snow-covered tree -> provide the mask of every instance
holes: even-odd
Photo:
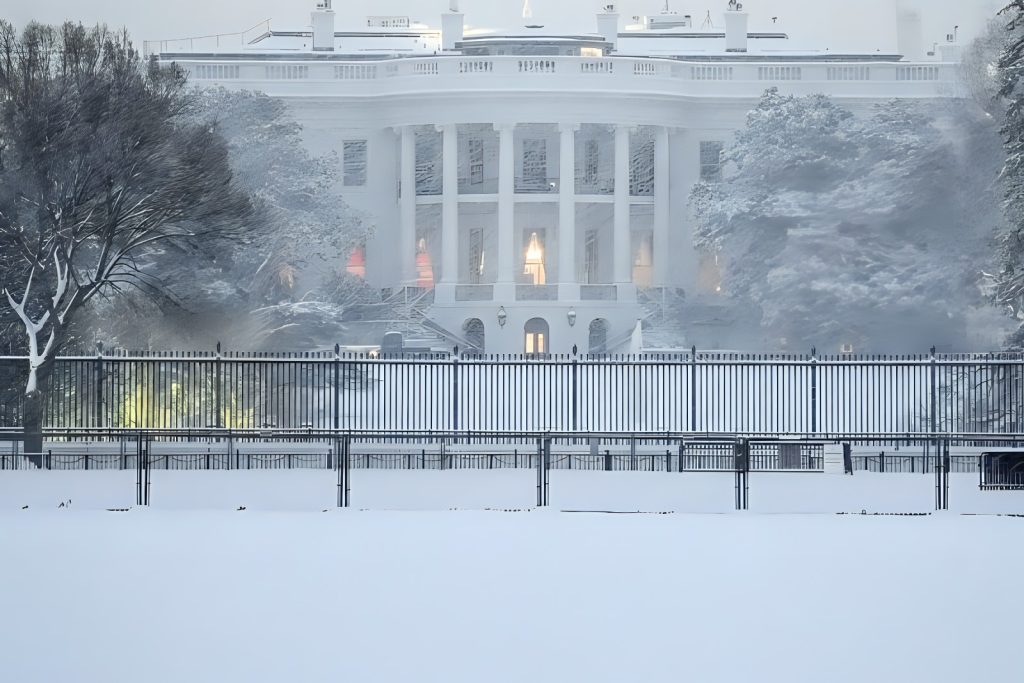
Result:
[[[877,106],[868,116],[857,116],[824,96],[792,97],[768,90],[724,156],[725,170],[721,183],[696,185],[691,195],[698,247],[720,255],[725,294],[758,304],[768,338],[795,348],[837,349],[842,344],[878,351],[928,348],[932,343],[959,343],[965,333],[967,311],[978,296],[976,260],[988,228],[965,219],[962,208],[965,167],[955,147],[918,105],[900,100]]]
[[[3,297],[20,321],[29,357],[24,420],[28,452],[40,452],[44,400],[56,352],[67,341],[71,325],[89,303],[127,288],[153,288],[160,283],[144,265],[158,257],[164,244],[210,243],[237,231],[251,211],[248,196],[235,190],[225,144],[213,128],[194,125],[187,117],[189,100],[182,73],[146,65],[125,35],[69,24],[59,28],[31,24],[19,34],[11,25],[0,21],[0,146],[3,150],[3,165],[0,169],[0,246],[6,256]]]
[[[1018,349],[1024,347],[1024,84],[1021,79],[1024,69],[1024,0],[1014,0],[1002,12],[1005,22],[1004,29],[1006,37],[1004,48],[998,62],[998,79],[999,87],[996,97],[1000,107],[1005,109],[1002,121],[1002,132],[1006,155],[1006,161],[1002,174],[1004,190],[1004,204],[1007,226],[998,236],[999,266],[992,278],[993,298],[1022,324],[1010,340],[1010,346]]]
[[[190,117],[225,138],[236,184],[251,197],[254,207],[245,238],[217,250],[178,246],[162,260],[161,279],[169,284],[163,298],[123,300],[96,313],[106,341],[121,345],[161,346],[175,345],[210,346],[220,340],[233,349],[301,350],[335,345],[345,307],[375,295],[359,281],[348,280],[345,297],[334,296],[352,250],[366,241],[372,228],[369,218],[348,208],[341,193],[341,164],[337,154],[312,155],[286,102],[258,93],[217,88],[196,90]],[[128,330],[117,324],[127,306],[153,324]]]

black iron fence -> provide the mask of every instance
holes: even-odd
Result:
[[[575,432],[821,434],[1021,433],[1024,429],[1024,358],[1021,354],[873,357],[756,355],[701,353],[629,356],[471,357],[436,356],[390,358],[334,353],[185,353],[155,352],[59,358],[48,390],[46,426],[55,429],[289,429],[403,431],[571,431]],[[21,399],[28,366],[25,358],[0,357],[0,428],[22,425]]]
[[[294,435],[252,439],[244,437],[208,441],[161,440],[162,436],[109,435],[101,442],[68,441],[51,443],[43,454],[21,454],[15,442],[8,442],[6,451],[0,451],[0,471],[24,469],[101,471],[106,470],[136,470],[143,442],[151,469],[175,471],[335,469],[342,439],[349,438],[350,468],[373,470],[456,470],[535,469],[540,456],[535,446],[538,437],[552,441],[547,467],[557,470],[658,472],[732,472],[735,468],[735,440],[697,441],[620,437],[604,439],[555,438],[535,435],[488,439],[489,443],[467,443],[465,439],[439,438],[426,435],[399,440],[391,436],[321,439],[296,439]],[[767,472],[821,472],[824,468],[824,443],[751,443],[748,469]]]

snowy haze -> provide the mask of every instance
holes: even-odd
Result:
[[[925,46],[941,40],[959,24],[962,39],[971,40],[1004,3],[1004,0],[747,0],[744,5],[752,13],[751,30],[781,29],[789,33],[797,49],[892,51],[896,50],[896,17],[901,8],[921,12]],[[70,20],[127,27],[137,41],[159,40],[243,31],[269,18],[275,30],[300,29],[307,26],[314,0],[179,0],[173,3],[129,2],[122,0],[47,0],[41,4],[20,0],[0,0],[0,15],[20,26],[32,19],[52,24]],[[432,26],[439,26],[439,14],[449,6],[446,0],[334,0],[339,29],[359,27],[366,15],[408,15]],[[588,32],[595,31],[594,12],[605,2],[596,0],[531,0],[534,21],[555,29]],[[460,0],[468,24],[478,28],[512,29],[521,24],[522,0]],[[717,27],[721,25],[726,0],[669,0],[671,10],[692,15],[699,24],[709,11]],[[626,0],[618,3],[625,21],[634,15],[651,15],[661,11],[664,3],[658,0]]]

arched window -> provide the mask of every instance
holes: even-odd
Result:
[[[465,340],[470,344],[472,348],[467,349],[468,352],[482,354],[485,350],[485,328],[483,323],[480,319],[474,318],[466,321],[463,326],[463,332]]]
[[[589,326],[589,354],[599,355],[607,353],[608,322],[603,319],[595,319]]]
[[[531,355],[541,355],[549,353],[550,344],[548,323],[544,319],[538,318],[533,318],[528,321],[525,326],[525,353]]]

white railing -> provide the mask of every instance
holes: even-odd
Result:
[[[289,81],[348,81],[346,91],[356,95],[397,93],[427,87],[432,91],[486,88],[490,90],[544,90],[568,91],[598,87],[610,91],[749,96],[757,96],[764,88],[775,84],[798,93],[820,91],[820,84],[828,84],[828,92],[848,96],[874,97],[915,96],[951,97],[958,75],[958,64],[876,62],[844,65],[831,62],[706,64],[653,58],[608,57],[604,58],[495,56],[483,58],[449,57],[401,58],[376,62],[347,62],[325,59],[225,59],[207,55],[165,54],[162,59],[179,63],[198,81],[246,81],[259,88],[258,82],[280,83],[283,89]]]

